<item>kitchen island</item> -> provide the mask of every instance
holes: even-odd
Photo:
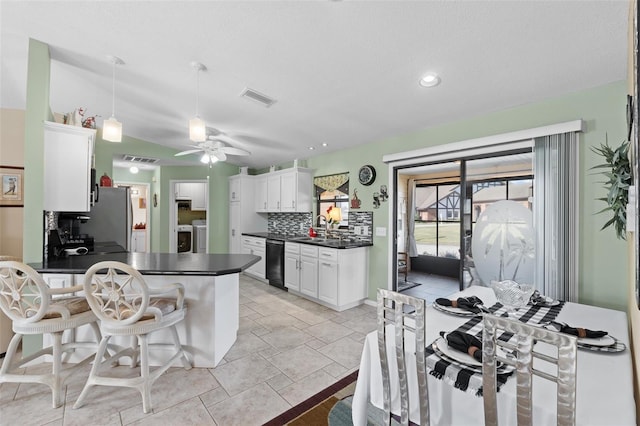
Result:
[[[248,254],[162,253],[108,253],[51,259],[43,263],[31,263],[30,266],[43,275],[46,282],[52,287],[66,287],[82,284],[86,271],[94,264],[101,261],[117,261],[125,263],[135,268],[144,275],[148,285],[154,287],[159,287],[169,283],[178,282],[184,284],[187,309],[185,320],[177,325],[180,341],[191,356],[195,367],[213,368],[217,365],[235,342],[239,325],[239,273],[260,260],[258,256]],[[171,342],[169,331],[162,330],[151,335],[152,342]],[[90,340],[90,328],[78,330],[78,337],[83,340]],[[151,365],[157,365],[163,361],[162,354],[150,354]],[[125,345],[129,342],[115,340],[117,344]],[[81,359],[83,354],[76,358]]]

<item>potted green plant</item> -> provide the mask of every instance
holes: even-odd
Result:
[[[601,173],[608,179],[602,183],[607,191],[607,196],[597,199],[608,203],[607,207],[596,213],[598,214],[610,211],[612,215],[611,219],[607,221],[601,229],[602,230],[610,226],[614,227],[616,234],[619,239],[626,239],[626,225],[627,221],[626,212],[628,201],[628,197],[629,187],[632,183],[631,165],[629,159],[628,153],[629,149],[629,141],[623,141],[621,145],[613,150],[608,144],[608,139],[598,147],[592,147],[592,151],[604,157],[605,163],[592,167],[592,169],[606,169]]]

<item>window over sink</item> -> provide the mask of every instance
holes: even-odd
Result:
[[[349,172],[344,173],[314,177],[314,193],[316,200],[317,215],[322,215],[328,218],[327,211],[331,208],[340,208],[341,214],[341,218],[338,227],[342,229],[348,229],[348,215],[350,206],[349,199]],[[320,227],[324,225],[321,221],[321,217],[316,217],[316,226]]]

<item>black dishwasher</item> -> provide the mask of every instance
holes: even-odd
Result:
[[[266,277],[270,285],[286,290],[287,290],[284,284],[284,242],[278,240],[266,239]]]

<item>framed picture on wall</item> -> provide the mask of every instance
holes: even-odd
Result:
[[[24,167],[4,166],[0,165],[0,207],[24,207]]]

